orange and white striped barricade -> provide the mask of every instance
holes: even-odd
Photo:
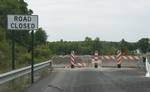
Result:
[[[94,67],[97,68],[98,68],[99,55],[97,50],[96,52],[95,50],[94,57]]]
[[[101,59],[102,59],[102,66],[105,67],[115,67],[116,65],[116,60],[114,55],[103,55]]]
[[[117,67],[120,68],[121,68],[121,54],[120,50],[117,50],[116,55],[116,59]]]
[[[130,55],[126,56],[122,56],[122,60],[127,61],[142,61],[142,57],[140,56],[133,56]]]
[[[86,63],[82,63],[82,66],[85,67],[87,66]]]
[[[142,63],[142,57],[141,56],[127,55],[126,56],[122,56],[122,65],[125,67],[133,67],[131,68],[136,67],[144,67]]]
[[[113,55],[104,55],[103,57],[103,61],[107,62],[110,61],[114,61],[115,59]]]
[[[74,51],[72,51],[70,56],[70,60],[71,68],[74,68],[75,66],[75,56]]]
[[[81,63],[77,63],[77,67],[81,68],[82,66],[82,64]]]
[[[86,63],[77,63],[77,67],[81,68],[82,67],[86,67]]]

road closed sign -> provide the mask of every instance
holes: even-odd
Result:
[[[38,29],[38,16],[36,15],[7,15],[7,29],[10,30],[34,30]]]

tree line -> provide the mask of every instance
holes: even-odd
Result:
[[[149,38],[141,38],[139,41],[135,42],[128,42],[124,40],[126,39],[123,39],[119,42],[100,41],[100,38],[96,37],[93,41],[92,38],[88,37],[86,37],[84,41],[63,41],[62,39],[59,41],[53,42],[49,42],[48,44],[49,48],[53,54],[60,55],[65,55],[70,54],[71,51],[74,50],[76,54],[83,55],[90,55],[94,54],[95,50],[96,50],[102,55],[110,55],[115,54],[116,50],[121,50],[122,54],[124,55],[139,54],[138,51],[139,51],[144,54],[148,52],[150,52],[150,45],[149,40],[150,42]]]

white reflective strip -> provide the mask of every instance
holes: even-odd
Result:
[[[84,68],[86,65],[86,63],[83,63]]]
[[[116,56],[117,58],[122,56],[120,55],[122,54]]]
[[[123,56],[121,57],[125,60],[127,60],[129,59],[125,56]]]
[[[117,62],[121,61],[121,58],[119,58],[118,57]]]
[[[120,61],[118,62],[117,63],[117,64],[121,64],[121,61]]]
[[[98,60],[98,57],[94,57],[95,60]]]
[[[118,53],[117,56],[121,56],[121,53]]]
[[[76,57],[72,54],[71,53],[71,57],[75,58]]]
[[[119,60],[121,60],[121,57],[116,58]]]
[[[75,65],[74,62],[70,61],[71,64],[74,65]]]
[[[104,56],[105,59],[109,60],[111,58],[108,56]]]
[[[133,60],[135,59],[131,56],[128,56],[129,60]]]
[[[115,56],[111,56],[112,59],[115,60]]]
[[[71,58],[71,61],[75,61],[74,58]]]
[[[97,56],[98,56],[98,53],[93,54]]]
[[[80,63],[76,63],[80,66],[82,66],[82,64]]]
[[[141,59],[137,56],[135,56],[133,57],[137,60],[139,60]]]
[[[93,61],[96,63],[99,61],[97,60]]]

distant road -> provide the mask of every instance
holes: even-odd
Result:
[[[99,69],[101,68],[96,69],[92,68],[77,68],[75,69],[57,69],[50,75],[46,78],[36,83],[30,88],[25,91],[26,92],[150,92],[150,78],[145,78],[145,74],[143,71],[129,68],[123,69],[109,68],[105,68]]]

